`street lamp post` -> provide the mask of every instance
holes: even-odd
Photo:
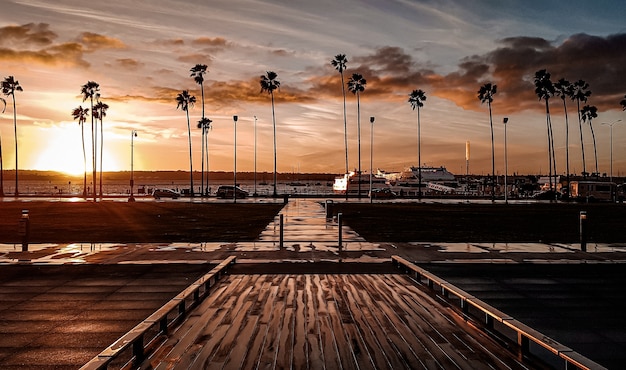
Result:
[[[610,123],[601,123],[604,125],[609,125],[610,129],[610,180],[612,183],[613,167],[613,125],[622,121],[623,120],[619,119]]]
[[[237,168],[237,135],[236,124],[238,120],[238,116],[234,114],[233,118],[234,124],[234,178],[233,199],[235,204],[236,202],[236,194],[237,182],[236,178]]]
[[[371,125],[370,136],[370,170],[369,187],[369,191],[370,203],[374,202],[373,201],[372,184],[373,186],[373,134],[375,117],[371,115],[370,120]]]
[[[508,117],[504,117],[503,119],[504,129],[504,152],[505,166],[504,185],[504,189],[505,203],[508,204],[508,188],[507,184],[508,168],[508,163],[507,142],[507,129]]]
[[[128,199],[129,202],[133,202],[135,201],[134,194],[134,137],[137,137],[137,131],[132,129],[131,134],[131,161],[130,182],[130,195]]]
[[[256,184],[257,186],[257,118],[258,117],[254,116],[254,189],[253,196],[256,197],[258,196],[257,191]]]

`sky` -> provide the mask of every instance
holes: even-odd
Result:
[[[202,116],[201,89],[190,76],[190,69],[198,63],[209,66],[204,83],[205,115],[213,121],[208,137],[210,171],[234,171],[235,131],[233,116],[237,114],[237,171],[254,171],[266,171],[273,171],[273,137],[271,96],[260,89],[259,78],[269,70],[277,73],[281,89],[274,91],[278,172],[345,172],[343,101],[340,73],[329,63],[338,53],[347,55],[346,79],[358,72],[367,80],[360,97],[360,124],[356,96],[347,90],[346,104],[349,168],[359,168],[359,125],[362,170],[369,171],[372,151],[372,167],[394,172],[418,163],[417,113],[408,102],[408,93],[419,88],[428,96],[420,111],[421,161],[426,166],[446,166],[451,173],[466,172],[466,142],[470,143],[469,172],[477,174],[491,173],[491,137],[488,105],[481,103],[476,92],[485,82],[498,85],[492,105],[496,173],[504,174],[504,117],[509,117],[506,132],[509,173],[548,174],[548,147],[545,105],[534,92],[534,72],[545,68],[553,79],[586,80],[592,92],[587,104],[598,106],[598,116],[592,123],[596,140],[599,172],[610,173],[611,122],[613,126],[613,176],[626,176],[626,114],[619,103],[626,93],[626,7],[618,1],[411,0],[154,0],[148,1],[0,0],[0,78],[14,76],[24,90],[15,92],[19,169],[54,170],[77,174],[84,172],[81,127],[70,113],[78,106],[89,108],[89,101],[83,101],[80,88],[89,81],[99,82],[101,98],[110,107],[104,120],[104,171],[129,171],[131,160],[131,132],[138,132],[132,141],[135,170],[188,170],[190,166],[186,112],[177,109],[176,96],[186,89],[198,99],[189,111],[194,171],[201,170],[201,131],[196,124]],[[565,173],[566,129],[563,100],[555,96],[549,100],[558,173]],[[4,170],[16,168],[12,96],[3,96],[8,103],[0,118],[0,129]],[[576,103],[568,99],[570,173],[582,172],[581,145]],[[582,124],[587,171],[594,172],[595,164],[590,124]],[[91,117],[83,127],[87,154],[87,172],[91,170]]]

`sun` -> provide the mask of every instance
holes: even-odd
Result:
[[[80,175],[87,171],[92,171],[92,157],[91,134],[90,130],[85,129],[85,157],[83,155],[83,149],[80,129],[76,128],[76,124],[72,125],[61,124],[57,126],[42,128],[42,130],[46,130],[45,136],[45,141],[40,143],[39,148],[33,149],[39,153],[34,167],[39,170],[47,170],[56,171],[72,175]],[[106,149],[106,131],[103,158],[104,171],[114,171],[119,169],[115,160]],[[86,158],[86,168],[84,159]]]

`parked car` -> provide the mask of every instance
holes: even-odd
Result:
[[[389,199],[394,198],[398,195],[389,188],[375,188],[377,189],[373,189],[369,195],[371,198],[378,199]]]
[[[181,195],[180,193],[176,191],[171,189],[162,188],[158,188],[153,191],[152,195],[155,199],[168,198],[176,199],[180,197]]]
[[[233,198],[236,193],[236,198],[246,198],[250,194],[244,190],[237,186],[237,187],[230,185],[222,185],[217,189],[216,193],[216,197],[228,199]]]

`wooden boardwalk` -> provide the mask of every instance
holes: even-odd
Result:
[[[170,369],[398,369],[406,368],[427,369],[520,369],[528,367],[518,362],[517,358],[481,332],[468,324],[453,311],[431,297],[405,275],[395,274],[325,275],[321,274],[276,275],[258,274],[254,275],[230,275],[221,280],[210,295],[188,317],[151,357],[144,362],[143,368]]]

